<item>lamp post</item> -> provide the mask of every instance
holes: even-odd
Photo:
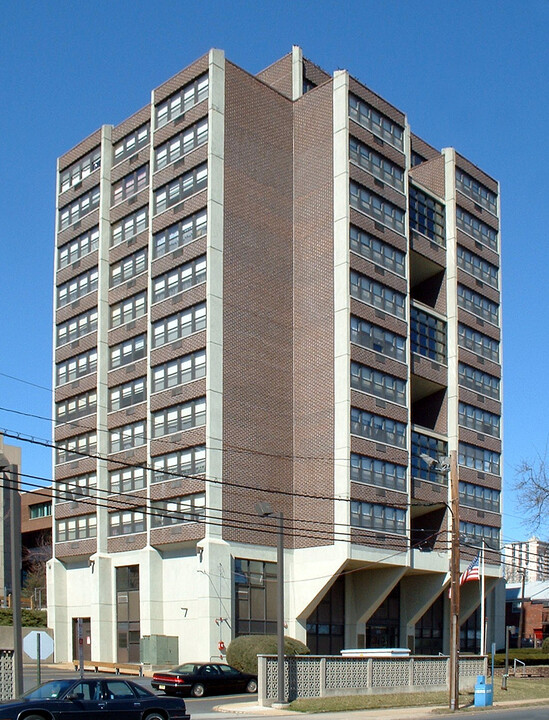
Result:
[[[428,466],[449,474],[450,492],[450,504],[447,506],[451,514],[451,546],[450,569],[450,643],[449,666],[449,707],[453,712],[459,708],[459,630],[460,594],[460,556],[459,533],[459,486],[456,451],[451,451],[449,458],[434,458],[425,454],[419,455]]]
[[[283,534],[284,528],[284,517],[282,512],[275,512],[267,501],[263,501],[256,504],[256,511],[260,517],[276,517],[278,521],[277,548],[277,682],[277,705],[281,706],[286,704],[284,682],[284,538]]]

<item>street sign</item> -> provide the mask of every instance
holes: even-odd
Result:
[[[37,659],[46,660],[53,654],[54,644],[53,640],[47,632],[43,631],[32,631],[27,634],[23,641],[23,647],[24,651],[30,658],[35,660]],[[37,636],[40,636],[40,658],[38,658],[38,647]]]

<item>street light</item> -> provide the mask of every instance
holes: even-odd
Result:
[[[255,507],[257,512],[260,517],[278,517],[277,555],[277,676],[277,705],[281,706],[286,704],[284,682],[284,539],[283,535],[284,527],[284,517],[282,512],[275,512],[269,503],[265,501],[257,502]]]
[[[419,455],[429,467],[449,474],[451,497],[450,505],[446,505],[451,513],[451,547],[450,570],[450,612],[451,618],[450,637],[449,672],[450,677],[449,688],[449,707],[453,712],[459,708],[459,622],[460,600],[460,557],[459,534],[459,487],[456,452],[452,450],[449,457],[434,458],[425,454]]]

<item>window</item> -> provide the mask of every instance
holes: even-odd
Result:
[[[406,534],[406,511],[402,509],[374,503],[351,501],[351,526],[375,530],[392,533],[402,534]]]
[[[208,136],[208,119],[206,117],[170,139],[155,149],[155,169],[159,170],[189,153],[201,145],[207,142]]]
[[[94,349],[74,357],[66,361],[57,364],[57,384],[60,385],[70,382],[96,371],[97,367],[97,350]]]
[[[57,330],[57,347],[61,346],[69,342],[71,342],[97,330],[97,309],[94,308],[65,322],[58,325]]]
[[[206,281],[206,256],[204,255],[163,275],[157,277],[153,279],[153,303],[161,301],[169,297],[180,293],[190,288]]]
[[[499,400],[500,396],[500,379],[494,376],[477,369],[469,366],[463,363],[459,363],[459,384],[483,395]]]
[[[146,378],[139,378],[128,383],[114,387],[109,389],[109,411],[115,411],[144,402],[145,398]]]
[[[350,118],[382,139],[387,141],[398,149],[402,151],[404,146],[404,142],[403,138],[404,134],[403,129],[394,122],[367,103],[350,93],[349,98],[349,112]]]
[[[351,296],[402,319],[405,317],[405,297],[404,295],[351,269],[350,278],[350,292]]]
[[[113,184],[112,189],[112,204],[114,205],[135,194],[148,186],[148,165],[144,165]]]
[[[351,481],[374,485],[390,489],[401,491],[406,491],[406,467],[389,462],[353,453],[351,453],[350,462],[350,477]]]
[[[191,170],[155,191],[154,200],[155,214],[162,213],[167,209],[205,188],[207,184],[207,166],[205,163]]]
[[[74,477],[67,480],[57,483],[58,493],[58,499],[66,501],[75,501],[82,497],[88,498],[94,496],[97,484],[96,473],[92,473]]]
[[[406,381],[381,372],[356,362],[351,362],[351,388],[362,391],[401,405],[405,405],[406,401]]]
[[[182,338],[187,336],[195,332],[205,329],[206,325],[206,307],[205,302],[191,307],[181,312],[163,319],[153,324],[153,347],[158,347]]]
[[[155,501],[151,502],[151,509],[152,515],[151,526],[152,528],[168,526],[179,524],[186,522],[197,522],[205,517],[205,493],[175,498],[163,501]]]
[[[156,129],[160,128],[180,115],[186,112],[195,105],[208,97],[208,75],[204,74],[182,88],[172,95],[166,100],[156,106]]]
[[[145,271],[147,267],[147,250],[146,248],[128,256],[115,264],[111,266],[110,275],[110,288],[115,287],[127,281]]]
[[[411,347],[412,352],[431,359],[437,362],[446,364],[446,323],[432,315],[429,314],[424,311],[412,306],[411,311],[410,331]]]
[[[52,512],[52,505],[51,501],[34,504],[29,506],[29,511],[30,519],[35,519],[40,518],[47,517],[51,516]]]
[[[146,303],[146,293],[144,292],[126,299],[115,305],[111,306],[110,321],[110,329],[115,328],[137,319],[145,315],[147,310]]]
[[[499,342],[465,325],[458,323],[458,342],[459,346],[463,347],[481,356],[494,362],[499,362]]]
[[[109,472],[109,489],[110,493],[115,494],[130,492],[142,489],[146,486],[146,477],[144,467],[133,466],[115,470]]]
[[[201,445],[187,448],[179,451],[164,455],[158,456],[152,459],[153,469],[152,483],[172,479],[177,476],[186,477],[197,475],[205,472],[206,465],[205,456],[206,456],[205,447]]]
[[[427,455],[437,460],[448,456],[448,448],[447,443],[434,437],[413,431],[411,439],[412,444],[411,461],[411,467],[412,477],[423,480],[443,485],[448,485],[448,474],[438,469],[436,465],[429,466],[420,455]]]
[[[125,511],[109,513],[109,524],[108,535],[113,536],[128,535],[146,531],[146,522],[144,512],[137,511]]]
[[[84,233],[68,243],[59,248],[58,253],[58,268],[61,269],[70,265],[84,257],[97,249],[99,244],[99,227],[95,227]]]
[[[120,141],[114,145],[113,165],[132,155],[149,143],[150,127],[150,123],[146,123],[131,133],[126,136]]]
[[[458,266],[470,274],[493,287],[498,289],[498,268],[480,257],[459,245],[457,247],[457,258]]]
[[[351,206],[385,225],[399,233],[404,234],[404,220],[405,212],[388,201],[355,182],[351,180],[350,185],[350,202]]]
[[[380,180],[390,185],[399,191],[404,193],[404,171],[396,165],[386,158],[382,156],[354,138],[350,136],[350,160],[364,169]]]
[[[500,417],[483,409],[460,402],[459,405],[459,424],[470,429],[496,437],[500,437]]]
[[[201,397],[183,404],[170,407],[152,414],[153,427],[152,434],[154,438],[156,438],[179,431],[184,431],[205,424],[206,414],[206,402],[205,397]]]
[[[260,561],[235,558],[234,563],[234,586],[236,635],[261,634],[276,634],[276,600],[277,596],[276,585],[276,564]]]
[[[442,247],[446,247],[445,234],[445,221],[444,206],[439,202],[429,195],[410,185],[409,190],[409,220],[410,228],[428,237]]]
[[[404,448],[406,445],[406,424],[352,407],[351,410],[351,433],[371,440],[376,442],[389,444]]]
[[[57,443],[56,460],[58,464],[80,459],[85,456],[94,455],[97,451],[97,440],[96,433],[87,433]]]
[[[406,339],[389,331],[351,315],[350,327],[351,342],[371,350],[378,352],[402,362],[406,361]]]
[[[200,350],[164,364],[152,368],[152,378],[153,386],[152,391],[157,392],[180,385],[205,376],[206,372],[206,355],[205,350]]]
[[[84,394],[78,395],[56,404],[56,418],[58,423],[64,423],[75,420],[81,417],[95,413],[97,406],[97,395],[95,391],[91,391]]]
[[[426,160],[427,159],[417,152],[413,150],[411,152],[411,166],[414,167],[417,165],[421,164],[426,161]]]
[[[478,471],[499,475],[500,469],[500,454],[489,450],[465,443],[460,442],[458,459],[460,464],[474,469]]]
[[[97,519],[95,514],[90,514],[57,521],[56,526],[57,542],[62,542],[90,538],[95,538],[97,535]]]
[[[495,489],[460,481],[459,484],[459,500],[461,505],[472,507],[482,510],[498,513],[500,512],[500,491]]]
[[[110,452],[114,453],[144,445],[146,441],[145,421],[142,421],[120,427],[110,430]]]
[[[487,546],[495,550],[500,550],[500,529],[497,527],[475,524],[470,522],[460,521],[460,527],[459,531],[465,543],[479,547],[483,540]]]
[[[457,189],[474,201],[482,206],[494,215],[497,213],[497,196],[482,184],[460,169],[456,167],[456,185]]]
[[[100,197],[100,191],[99,186],[97,186],[81,196],[73,202],[59,210],[59,230],[61,231],[69,227],[94,210],[99,207]]]
[[[370,260],[375,264],[385,268],[405,278],[405,253],[395,248],[381,240],[351,225],[350,228],[350,249],[362,256]]]
[[[499,306],[485,297],[475,292],[464,286],[458,284],[457,291],[458,305],[464,309],[485,320],[494,324],[498,324],[499,310]]]
[[[114,369],[129,364],[146,356],[146,342],[145,335],[140,335],[110,348],[110,369]]]
[[[148,225],[148,207],[144,207],[127,216],[116,223],[112,227],[111,246],[115,246],[124,241],[130,240],[140,233],[147,229]]]
[[[488,247],[497,252],[498,246],[497,231],[492,228],[471,215],[457,205],[456,210],[456,223],[457,227]]]
[[[206,210],[202,210],[188,217],[153,236],[153,257],[157,258],[186,245],[198,238],[206,234],[207,228],[207,215]]]
[[[88,294],[96,290],[98,285],[98,268],[94,268],[80,275],[61,285],[57,289],[57,304],[58,308],[63,307]]]
[[[75,186],[93,172],[100,167],[101,161],[101,149],[98,147],[81,159],[71,165],[66,169],[60,172],[60,193],[64,192],[71,187]]]

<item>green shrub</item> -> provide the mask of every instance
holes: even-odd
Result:
[[[21,613],[22,627],[47,627],[47,615],[46,611],[31,610],[27,609],[22,609]],[[12,609],[0,608],[0,626],[13,626]]]
[[[547,637],[543,640],[542,645],[542,651],[546,653],[549,653],[549,637]]]
[[[238,637],[231,642],[227,650],[227,660],[228,664],[245,673],[257,674],[258,670],[257,654],[277,655],[277,635],[250,635]],[[301,641],[288,637],[284,637],[284,647],[285,655],[291,656],[298,655],[306,655],[311,652]]]

